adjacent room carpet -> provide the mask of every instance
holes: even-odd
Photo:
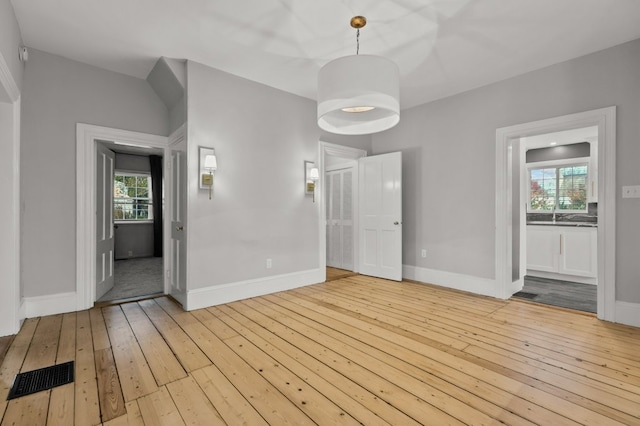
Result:
[[[544,304],[549,305],[573,309],[586,312],[596,313],[597,307],[597,285],[584,284],[573,282],[525,276],[524,281],[524,287],[522,291],[514,294],[514,297],[521,298]]]
[[[157,257],[150,258],[139,258],[120,260],[115,260],[114,271],[114,287],[98,300],[98,302],[110,301],[150,295],[163,292],[163,258]]]

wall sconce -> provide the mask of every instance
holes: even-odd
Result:
[[[199,147],[199,159],[200,189],[209,189],[209,199],[212,199],[213,176],[215,171],[217,170],[217,159],[215,155],[215,150],[211,148]]]
[[[315,202],[315,184],[318,179],[319,181],[319,171],[313,162],[305,161],[305,194],[312,194],[313,198],[313,202]]]

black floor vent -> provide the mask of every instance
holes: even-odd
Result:
[[[514,294],[513,296],[516,297],[532,300],[536,298],[538,295],[538,294],[526,292],[522,292],[522,291]]]
[[[12,387],[7,398],[9,400],[49,389],[69,383],[74,382],[74,361],[70,361],[65,363],[18,374],[15,379]]]

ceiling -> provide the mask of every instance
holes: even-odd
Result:
[[[159,56],[191,60],[315,100],[318,70],[328,61],[342,56],[356,54],[355,30],[349,26],[350,17],[360,14],[366,16],[368,21],[360,36],[360,54],[375,54],[390,58],[399,65],[401,73],[401,108],[407,108],[640,38],[640,0],[306,0],[11,0],[26,46],[140,78],[146,78]]]

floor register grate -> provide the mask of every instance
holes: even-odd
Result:
[[[74,380],[74,361],[70,361],[65,363],[35,370],[18,374],[15,379],[12,387],[7,398],[9,400],[24,396],[73,382]]]
[[[517,297],[532,300],[536,298],[538,295],[538,294],[520,291],[516,293],[512,296]]]

